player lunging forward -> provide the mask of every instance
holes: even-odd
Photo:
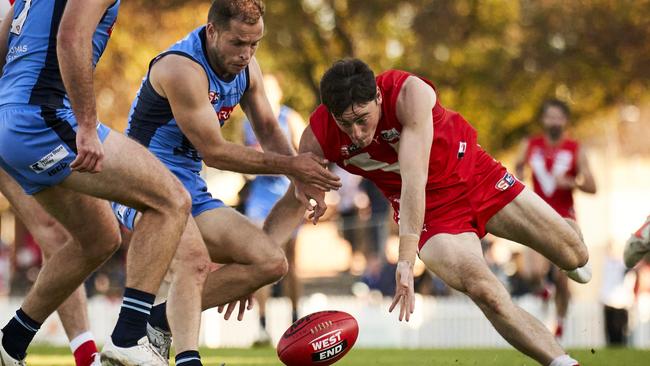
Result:
[[[526,188],[478,145],[476,131],[461,115],[440,105],[435,88],[426,80],[403,71],[393,70],[385,72],[376,77],[366,64],[356,58],[335,63],[323,76],[320,86],[323,104],[313,113],[301,140],[300,151],[313,153],[326,158],[350,172],[370,179],[378,186],[393,205],[400,235],[399,258],[396,273],[397,289],[390,310],[400,306],[399,320],[409,319],[414,309],[413,266],[417,252],[425,264],[450,286],[466,294],[476,303],[496,329],[510,344],[544,365],[559,366],[574,366],[579,363],[567,355],[548,330],[536,319],[513,303],[507,291],[489,269],[482,256],[479,238],[488,232],[532,247],[568,273],[569,277],[581,283],[589,281],[591,274],[587,268],[588,252],[578,233],[559,215],[539,197]],[[289,210],[285,207],[275,207],[266,225],[276,225]],[[314,221],[323,213],[323,194],[316,192],[312,196],[319,204],[314,213]],[[288,193],[284,200],[292,199]]]

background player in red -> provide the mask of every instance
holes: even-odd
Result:
[[[575,189],[592,194],[596,192],[596,184],[590,169],[586,153],[580,144],[567,136],[566,129],[570,115],[569,107],[562,101],[551,99],[542,104],[539,115],[544,128],[544,133],[530,137],[522,143],[516,162],[516,175],[523,179],[525,166],[530,167],[535,192],[564,218],[580,234],[580,230],[576,222],[573,195]],[[556,270],[546,258],[532,250],[525,250],[525,256],[527,265],[528,279],[537,293],[548,299],[552,292],[546,286],[547,276],[552,278],[555,288],[555,300],[557,320],[555,334],[558,338],[562,336],[570,295],[567,278],[563,272]]]
[[[582,283],[588,282],[592,274],[587,267],[588,252],[578,233],[540,198],[520,183],[501,165],[478,146],[475,131],[461,115],[440,105],[433,85],[428,81],[403,71],[391,70],[376,77],[366,64],[356,58],[336,62],[323,76],[320,86],[323,104],[312,114],[309,126],[302,136],[299,150],[327,158],[349,172],[369,178],[380,188],[393,205],[399,225],[399,260],[396,272],[397,290],[389,311],[400,305],[399,319],[408,321],[414,309],[413,266],[417,252],[425,264],[450,286],[468,295],[479,307],[500,334],[516,348],[544,365],[557,366],[575,366],[579,363],[567,355],[549,331],[536,319],[513,303],[507,291],[490,270],[483,258],[479,239],[487,232],[522,243],[537,250],[570,274],[570,278]],[[294,193],[289,191],[271,213],[265,225],[279,232],[281,221],[287,226],[298,222],[288,204]],[[323,193],[309,192],[316,203],[311,217],[315,222],[324,212]]]

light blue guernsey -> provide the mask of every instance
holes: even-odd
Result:
[[[202,167],[202,157],[180,129],[174,117],[168,100],[155,91],[150,81],[148,72],[144,79],[130,111],[127,135],[145,146],[167,166],[185,186],[192,198],[192,215],[196,216],[206,211],[224,206],[223,202],[215,198],[208,192],[206,183],[200,175]],[[209,82],[209,88],[205,92],[211,103],[221,125],[227,121],[249,86],[249,72],[248,67],[238,74],[227,80],[220,77],[209,63],[206,47],[206,31],[204,26],[195,30],[152,60],[149,69],[160,59],[171,54],[183,56],[199,64],[203,69]],[[131,208],[114,203],[113,209],[119,221],[129,229],[133,228],[137,212]]]
[[[130,112],[127,134],[145,146],[166,164],[191,170],[197,173],[202,169],[202,158],[195,148],[183,134],[177,124],[172,113],[170,105],[167,99],[160,96],[153,88],[147,75],[144,79]],[[205,91],[210,100],[222,126],[225,123],[249,86],[249,74],[248,67],[230,79],[226,80],[221,78],[213,69],[209,63],[205,44],[206,32],[204,26],[193,31],[186,37],[152,60],[149,67],[166,55],[175,54],[186,57],[202,66],[209,81],[209,89]]]
[[[71,174],[70,164],[77,156],[76,137],[77,123],[61,77],[57,55],[57,35],[66,0],[19,0],[15,2],[8,41],[8,49],[0,82],[0,166],[12,176],[29,195],[59,183]],[[104,13],[94,33],[92,41],[93,57],[93,66],[97,64],[106,47],[117,17],[120,1],[116,0]],[[98,136],[103,143],[111,129],[98,122],[97,129]]]

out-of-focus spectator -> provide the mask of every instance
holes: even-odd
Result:
[[[15,258],[14,271],[11,283],[11,295],[25,295],[36,279],[40,270],[42,263],[42,256],[40,248],[22,222],[16,217],[15,224]]]
[[[0,240],[0,297],[4,297],[8,296],[10,291],[11,275],[11,248],[7,244]]]
[[[365,229],[366,236],[365,237],[367,245],[366,252],[366,258],[372,256],[377,257],[382,263],[385,259],[384,253],[389,231],[389,225],[387,225],[387,218],[391,211],[389,203],[374,183],[367,179],[363,179],[360,185],[361,189],[365,192],[369,200],[370,208],[370,216]]]
[[[634,291],[636,279],[636,272],[627,270],[621,256],[621,251],[610,243],[603,264],[603,280],[600,292],[600,299],[604,309],[605,327],[606,340],[608,345],[617,346],[623,346],[627,344],[629,315],[629,309],[633,306],[635,297]]]
[[[334,165],[331,170],[341,178],[342,187],[337,191],[338,197],[336,208],[338,215],[339,231],[341,236],[350,243],[352,251],[350,270],[353,274],[360,274],[365,266],[365,264],[359,266],[355,263],[363,253],[363,238],[361,230],[362,224],[359,214],[361,205],[367,200],[360,186],[362,179],[360,176],[350,174],[338,166]]]

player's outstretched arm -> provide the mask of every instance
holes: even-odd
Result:
[[[155,63],[150,72],[150,81],[156,92],[169,101],[175,119],[183,133],[202,155],[207,165],[219,169],[249,174],[274,174],[293,175],[297,172],[308,172],[308,182],[322,189],[338,188],[338,178],[322,168],[323,161],[312,155],[291,156],[269,152],[263,153],[241,145],[232,143],[224,139],[217,116],[206,94],[208,83],[205,73],[200,65],[180,55],[170,54]]]
[[[429,159],[433,137],[432,110],[436,102],[436,96],[433,88],[416,77],[411,76],[404,83],[397,100],[397,116],[403,126],[398,153],[402,183],[400,200],[399,245],[399,256],[396,274],[396,293],[389,310],[392,311],[399,303],[400,307],[399,320],[405,319],[407,322],[414,310],[414,298],[413,267],[416,258],[419,239],[423,225],[426,199],[425,190],[428,175]]]
[[[61,20],[57,36],[57,54],[61,75],[75,115],[79,126],[76,139],[77,147],[77,157],[71,164],[71,169],[83,172],[99,172],[102,166],[103,154],[103,148],[96,131],[97,119],[93,79],[93,53],[92,40],[95,30],[107,8],[113,4],[114,0],[68,0]]]
[[[273,112],[265,92],[262,73],[254,57],[249,66],[250,83],[249,88],[242,98],[241,105],[249,120],[257,138],[264,151],[269,151],[287,155],[294,155],[295,153],[289,142],[283,133]],[[302,158],[310,157],[310,159],[304,159],[303,163],[307,164],[296,165],[288,175],[293,180],[313,185],[313,176],[323,177],[329,180],[330,186],[316,185],[327,190],[340,187],[339,178],[325,168],[326,161],[311,154],[305,156],[297,157],[296,161],[303,160]],[[313,164],[315,161],[321,164]]]
[[[580,147],[578,155],[578,160],[577,164],[579,180],[576,184],[577,188],[586,193],[595,194],[597,190],[596,183],[593,175],[591,170],[587,155],[583,147]]]
[[[7,13],[0,21],[0,71],[4,66],[6,61],[6,57],[8,52],[8,39],[11,22],[13,18],[13,4]]]

